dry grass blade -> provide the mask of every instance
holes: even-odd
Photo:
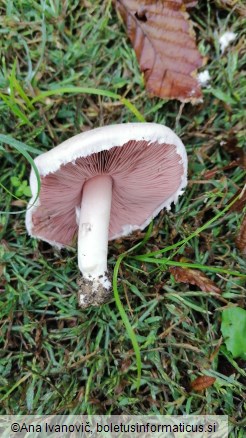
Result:
[[[188,18],[186,8],[195,4],[195,1],[184,1],[180,0],[170,1],[158,1],[116,0],[116,6],[127,28],[127,32],[135,50],[136,54],[141,70],[144,74],[146,86],[147,90],[153,95],[166,99],[177,99],[184,102],[195,102],[201,100],[202,95],[199,83],[194,76],[197,68],[202,67],[202,58],[196,47],[195,38],[191,23]]]
[[[236,239],[236,243],[237,247],[242,253],[242,254],[246,255],[246,215],[244,215],[241,225],[238,235]]]
[[[193,269],[185,267],[181,267],[173,266],[175,267],[170,267],[169,270],[174,277],[175,281],[195,285],[205,292],[213,292],[218,294],[222,294],[220,289],[212,280],[207,277],[205,273],[202,272],[197,269]],[[189,261],[185,258],[183,257],[179,260],[185,262]]]
[[[217,0],[216,2],[218,6],[224,9],[226,9],[230,11],[233,8],[237,13],[243,17],[246,17],[246,5],[242,2],[244,1],[236,0]]]

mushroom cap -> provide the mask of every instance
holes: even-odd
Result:
[[[57,247],[73,245],[78,231],[77,219],[80,209],[84,183],[89,179],[102,174],[111,176],[113,185],[112,200],[109,229],[109,240],[130,234],[133,230],[145,228],[156,215],[164,208],[169,209],[172,202],[176,202],[187,183],[187,157],[185,147],[177,135],[169,128],[159,124],[151,123],[127,123],[97,128],[77,135],[67,140],[51,150],[42,154],[34,160],[40,174],[41,182],[41,189],[38,198],[34,204],[37,193],[37,180],[33,169],[30,176],[30,184],[32,195],[26,214],[26,227],[30,235],[41,239]]]

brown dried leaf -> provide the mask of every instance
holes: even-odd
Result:
[[[246,186],[243,190],[242,192],[241,189],[238,190],[234,196],[230,199],[228,203],[230,203],[241,193],[240,197],[235,202],[230,208],[229,211],[231,212],[235,211],[236,212],[241,212],[245,206],[246,204]]]
[[[191,23],[188,18],[186,7],[192,7],[196,2],[189,0],[116,0],[116,6],[127,28],[127,32],[135,50],[136,54],[141,70],[144,74],[146,86],[147,90],[153,95],[166,99],[177,99],[184,102],[193,102],[200,101],[202,96],[200,85],[195,77],[196,69],[202,66],[203,63],[202,58],[196,47],[195,38]]]
[[[236,239],[236,244],[238,248],[242,253],[242,254],[246,255],[246,215],[244,215],[238,235]]]
[[[180,267],[174,266],[175,267],[170,267],[169,270],[174,277],[177,282],[187,283],[190,284],[198,286],[202,291],[207,292],[214,292],[221,295],[221,291],[219,287],[210,279],[204,273],[197,269],[188,268],[184,267]],[[183,257],[179,260],[187,263],[189,260]]]
[[[229,135],[229,136],[226,141],[222,141],[220,145],[233,159],[233,160],[237,162],[237,165],[245,169],[246,169],[246,154],[244,149],[239,147],[237,137],[234,135]]]
[[[192,383],[191,381],[191,386],[192,390],[199,392],[203,391],[203,390],[208,388],[212,386],[216,380],[216,378],[208,376],[199,376],[201,377],[197,377]]]
[[[132,362],[130,358],[127,358],[123,359],[123,360],[121,364],[121,370],[123,373],[127,371],[131,365]]]

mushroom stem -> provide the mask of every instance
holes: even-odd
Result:
[[[102,295],[104,290],[106,296],[111,284],[106,275],[107,271],[108,235],[110,217],[112,194],[112,180],[110,176],[106,175],[100,175],[90,179],[84,184],[82,198],[79,222],[78,245],[78,262],[79,268],[83,276],[83,284],[79,294],[79,304],[83,307],[93,304],[100,304],[103,299]],[[97,302],[99,298],[97,295],[99,294],[101,302]]]

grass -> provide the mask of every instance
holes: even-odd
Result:
[[[224,9],[222,2],[203,2],[191,12],[201,53],[206,57],[212,85],[204,91],[204,102],[196,106],[164,101],[147,96],[133,51],[110,2],[88,1],[84,7],[78,2],[30,2],[25,0],[13,2],[1,7],[0,128],[1,135],[0,210],[4,212],[0,217],[0,267],[1,281],[0,324],[0,413],[82,413],[86,414],[101,413],[146,413],[175,414],[194,413],[227,414],[234,425],[231,436],[243,437],[242,423],[245,416],[245,361],[232,358],[225,348],[220,331],[222,309],[230,303],[245,307],[245,282],[241,275],[245,273],[245,261],[234,243],[243,216],[227,208],[236,192],[244,186],[245,175],[238,148],[243,148],[245,133],[244,113],[246,80],[242,70],[245,60],[245,50],[243,42],[244,18],[236,11]],[[16,188],[10,183],[13,174],[23,181],[28,180],[31,159],[79,132],[107,124],[143,120],[167,124],[179,134],[186,146],[189,157],[189,186],[172,211],[160,213],[146,237],[145,232],[137,232],[127,238],[112,242],[109,247],[109,267],[115,269],[114,282],[115,298],[107,305],[82,311],[77,307],[76,282],[78,271],[75,250],[54,251],[48,244],[31,239],[26,233],[23,212],[29,198],[16,199]],[[200,267],[207,267],[206,275],[222,289],[222,295],[200,291],[196,286],[176,282],[167,267],[172,259],[177,265],[177,251]],[[202,393],[191,392],[190,382],[199,375],[216,376],[216,383]],[[221,57],[217,34],[229,29],[237,33],[237,39]],[[129,320],[128,332],[125,325]]]

